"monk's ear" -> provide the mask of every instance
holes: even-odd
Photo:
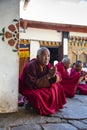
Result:
[[[36,58],[39,59],[39,56],[37,54]]]
[[[41,59],[39,55],[37,55],[37,59],[40,60]]]

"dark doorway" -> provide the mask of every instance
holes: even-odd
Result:
[[[48,47],[48,48],[50,51],[51,56],[50,58],[50,62],[52,65],[55,60],[59,61],[58,60],[58,47]]]

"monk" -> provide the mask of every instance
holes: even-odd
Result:
[[[64,104],[66,103],[66,99],[63,88],[60,84],[59,81],[60,83],[61,78],[60,74],[56,71],[56,67],[52,67],[50,63],[49,65],[50,57],[50,51],[45,47],[41,47],[37,52],[37,56],[36,58],[31,60],[24,68],[23,72],[20,76],[19,81],[19,91],[22,95],[26,97],[28,101],[34,109],[38,110],[38,111],[40,115],[47,115],[55,113],[60,109],[62,109]]]
[[[70,59],[67,57],[63,58],[64,59],[60,62],[58,62],[55,66],[57,67],[57,71],[60,72],[62,79],[60,83],[62,86],[63,86],[66,97],[72,98],[72,96],[73,98],[75,94],[77,89],[77,85],[80,77],[80,74],[79,73],[73,74],[75,75],[70,75],[70,73],[68,71],[69,68],[71,63],[70,64]]]
[[[77,87],[77,92],[78,94],[82,94],[87,95],[87,82],[86,75],[87,77],[87,72],[86,72],[82,70],[83,66],[83,65],[82,61],[78,60],[77,60],[74,67],[71,69],[70,75],[75,75],[76,73],[80,73],[80,76],[79,81]]]

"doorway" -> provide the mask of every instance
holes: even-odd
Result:
[[[58,47],[47,47],[50,51],[50,62],[52,65],[54,61],[57,60],[58,62]]]

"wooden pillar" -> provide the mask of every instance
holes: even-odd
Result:
[[[58,48],[58,61],[61,61],[63,58],[63,39],[64,35],[62,31],[62,37],[61,44]]]
[[[63,39],[62,37],[63,45],[63,57],[67,57],[68,55],[68,40],[69,32],[63,32]]]

